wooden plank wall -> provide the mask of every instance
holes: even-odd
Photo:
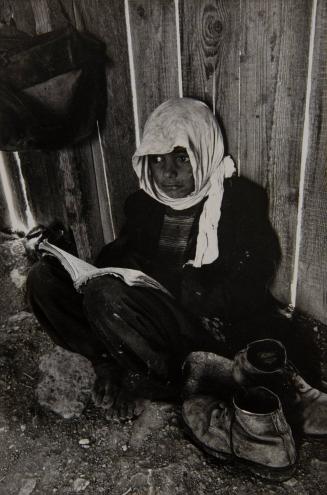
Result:
[[[136,181],[129,173],[129,160],[135,145],[133,114],[122,112],[121,108],[132,109],[131,101],[124,8],[123,2],[90,1],[56,0],[20,0],[16,2],[9,0],[0,0],[0,18],[7,22],[13,16],[18,28],[31,34],[41,33],[67,25],[67,18],[73,24],[88,30],[104,41],[108,47],[107,86],[108,109],[105,128],[100,130],[94,137],[81,145],[57,152],[28,152],[20,153],[21,162],[33,213],[37,222],[46,223],[56,218],[71,226],[79,249],[79,255],[86,259],[92,259],[104,243],[111,241],[122,222],[122,205],[127,195],[136,188]]]
[[[2,186],[2,182],[0,179],[0,230],[6,230],[10,228],[10,223],[9,212],[7,207],[6,200],[4,195],[4,191]]]
[[[278,233],[283,256],[275,284],[275,294],[285,302],[291,300],[291,282],[293,277],[299,186],[301,156],[307,77],[310,32],[311,0],[270,0],[257,2],[252,0],[243,0],[241,4],[242,31],[241,36],[240,89],[240,168],[243,175],[264,186],[268,192],[271,222]]]
[[[138,123],[141,133],[148,116],[160,103],[171,97],[178,97],[178,72],[175,9],[174,0],[130,0],[129,4],[133,57],[135,72],[135,85],[138,107]]]
[[[6,231],[10,231],[12,226],[12,222],[9,211],[8,207],[8,203],[5,192],[6,186],[9,181],[8,174],[4,177],[5,172],[4,168],[6,167],[6,158],[4,153],[0,153],[0,169],[1,173],[0,182],[0,230]]]
[[[327,173],[326,159],[327,155],[327,22],[327,3],[323,0],[318,0],[313,51],[310,104],[309,111],[308,126],[306,166],[304,177],[304,194],[303,203],[302,230],[299,258],[298,292],[297,303],[298,307],[308,312],[326,323],[327,305]]]
[[[279,237],[283,257],[273,289],[275,295],[285,303],[296,302],[301,309],[327,322],[326,269],[326,222],[322,213],[326,208],[326,85],[322,83],[326,75],[326,2],[321,0],[62,0],[0,0],[0,18],[9,18],[12,12],[19,27],[30,32],[45,31],[62,26],[66,22],[61,5],[73,24],[92,32],[106,43],[109,62],[107,69],[107,89],[108,103],[105,125],[93,139],[78,147],[51,154],[21,154],[33,211],[38,219],[61,215],[72,226],[83,257],[90,258],[104,241],[108,241],[116,234],[123,222],[123,203],[128,194],[137,187],[131,168],[131,158],[147,117],[156,106],[169,97],[181,95],[195,97],[207,102],[216,114],[224,130],[227,152],[234,157],[242,175],[266,188],[268,195],[271,221]],[[308,152],[304,176],[304,154],[303,142],[305,122],[309,119],[305,108],[310,108]],[[310,47],[313,41],[311,19],[313,11],[316,15],[312,76],[308,79]],[[43,195],[45,186],[50,198],[47,206],[32,193],[35,182]],[[312,81],[310,107],[306,103]],[[303,215],[298,214],[303,197]],[[299,219],[302,227],[299,238]],[[61,201],[54,201],[58,193]]]
[[[224,131],[227,152],[237,161],[239,152],[239,62],[240,4],[239,0],[222,0],[218,1],[208,0],[201,1],[195,0],[180,0],[180,21],[183,91],[184,96],[199,98],[204,101],[215,111]]]
[[[81,197],[82,186],[78,176],[83,174],[83,166],[78,170],[69,158],[73,159],[73,150],[65,150],[59,153],[55,152],[42,153],[38,152],[24,152],[19,154],[30,200],[32,211],[38,223],[47,223],[56,218],[71,226],[78,245],[81,256],[88,259],[92,254],[92,240],[98,239],[99,222],[95,223],[91,222],[87,231],[86,224],[90,211],[87,207],[88,203],[86,198]],[[1,0],[1,18],[7,21],[12,17],[15,21],[18,28],[32,34],[46,32],[57,27],[59,23],[66,24],[62,14],[57,17],[53,16],[53,6],[60,6],[55,2],[48,3],[44,0],[19,1]],[[94,203],[98,202],[97,194],[94,189]],[[92,182],[89,182],[89,191],[92,192]],[[98,219],[98,210],[93,217]]]
[[[65,199],[60,175],[58,174],[57,157],[56,153],[25,152],[19,154],[21,162],[23,174],[25,178],[27,187],[27,192],[30,203],[31,209],[38,223],[47,223],[56,218],[61,219],[67,225],[66,211],[64,207]],[[18,28],[32,35],[36,33],[36,22],[31,2],[22,1],[14,2],[7,0],[1,0],[0,4],[1,20],[8,23],[11,18],[13,18]],[[10,167],[8,169],[9,176],[13,177],[17,176],[17,164],[11,159]],[[10,159],[10,153],[5,153],[7,161]],[[21,219],[25,218],[18,212]],[[20,187],[19,182],[16,186]]]
[[[8,183],[12,193],[12,199],[16,213],[17,221],[22,225],[27,224],[26,209],[26,200],[24,196],[23,190],[21,186],[21,178],[19,173],[19,169],[17,165],[17,157],[12,153],[2,153],[2,160],[4,164],[7,171],[7,177]],[[20,225],[17,225],[19,230]],[[3,190],[4,193],[4,187]]]
[[[127,196],[137,188],[137,182],[131,170],[131,157],[135,149],[135,139],[133,109],[130,77],[124,1],[90,0],[73,1],[75,16],[79,17],[87,30],[106,43],[108,61],[107,72],[107,104],[105,125],[100,134],[100,139],[96,139],[93,145],[93,152],[98,180],[98,187],[102,185],[105,178],[108,182],[108,191],[111,203],[109,209],[112,215],[112,232],[105,235],[105,241],[109,242],[118,232],[123,222],[123,204]],[[108,214],[104,213],[102,217],[102,225],[108,225]],[[106,201],[105,194],[102,189],[100,197],[100,204]],[[99,172],[102,166],[102,173]]]
[[[4,195],[3,190],[1,186],[1,180],[0,182],[0,229],[1,231],[5,231],[9,230],[11,226],[10,223],[9,213]]]

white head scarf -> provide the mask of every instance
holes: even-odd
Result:
[[[161,203],[177,210],[183,210],[197,204],[207,197],[200,217],[196,249],[195,259],[187,262],[195,267],[212,263],[219,256],[217,232],[223,194],[223,182],[225,177],[231,177],[236,170],[233,160],[228,156],[224,158],[224,146],[221,130],[213,114],[206,104],[190,98],[174,98],[165,102],[155,109],[146,122],[141,143],[133,157],[133,167],[138,177],[141,189]],[[180,198],[171,198],[153,184],[147,155],[158,155],[172,152],[175,147],[182,147],[186,149],[189,157],[193,172],[195,187],[194,191],[186,197]]]

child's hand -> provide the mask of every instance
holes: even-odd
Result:
[[[46,227],[42,225],[38,225],[29,231],[25,236],[23,240],[24,247],[26,252],[27,256],[34,261],[41,257],[39,250],[39,246],[40,242],[47,238],[49,232]]]
[[[64,228],[64,226],[59,222],[55,221],[47,226],[42,225],[38,225],[28,232],[23,240],[24,245],[27,256],[34,262],[42,256],[39,250],[39,245],[42,241],[46,240],[52,244],[65,250],[75,255],[77,254],[74,240],[72,234]]]

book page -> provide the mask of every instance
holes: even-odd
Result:
[[[81,293],[81,287],[88,282],[88,280],[101,276],[108,275],[114,276],[120,279],[130,286],[140,286],[147,287],[159,290],[173,298],[172,294],[161,284],[156,280],[141,271],[128,268],[114,267],[98,268],[53,245],[47,241],[42,241],[39,246],[39,249],[57,258],[70,275],[77,291]]]

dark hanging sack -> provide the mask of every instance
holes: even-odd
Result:
[[[76,143],[90,136],[103,116],[106,104],[105,75],[105,45],[86,32],[80,32],[71,26],[44,34],[32,36],[17,30],[13,25],[0,28],[0,150],[17,151],[34,149],[43,150],[58,149]]]

